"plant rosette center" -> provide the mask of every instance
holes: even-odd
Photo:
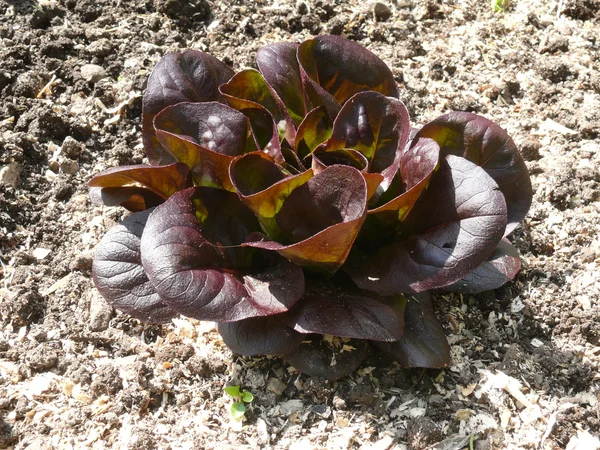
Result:
[[[390,69],[374,54],[353,41],[325,34],[298,44],[280,41],[257,50],[257,68],[237,72],[207,53],[191,50],[164,55],[153,70],[143,99],[142,134],[148,165],[116,167],[98,174],[89,182],[91,199],[96,203],[127,208],[132,214],[108,232],[97,246],[93,264],[93,279],[100,293],[114,307],[141,320],[163,323],[178,315],[217,322],[223,341],[238,355],[280,355],[304,373],[334,379],[349,374],[361,364],[371,346],[376,346],[404,367],[442,368],[450,364],[449,344],[433,310],[432,291],[474,293],[494,289],[513,279],[520,269],[520,256],[507,237],[527,213],[533,196],[528,171],[513,141],[501,127],[481,116],[465,112],[450,112],[414,130]],[[242,396],[237,408],[245,407]]]

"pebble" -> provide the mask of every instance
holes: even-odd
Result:
[[[67,174],[72,175],[78,172],[79,168],[79,163],[76,161],[68,159],[64,159],[60,164],[60,169],[63,173]]]
[[[60,166],[58,160],[50,160],[49,163],[49,169],[54,173],[58,173]]]
[[[82,144],[71,136],[67,136],[64,140],[61,149],[61,153],[70,159],[75,160],[80,156],[83,150],[83,144]]]
[[[34,72],[26,72],[18,76],[14,86],[14,92],[15,96],[20,96],[30,98],[35,98],[40,91],[44,87],[45,83],[41,76]]]
[[[47,343],[43,343],[27,354],[26,359],[29,366],[32,370],[40,372],[55,367],[58,361],[58,352]]]
[[[276,378],[270,378],[268,381],[267,386],[267,390],[276,394],[279,395],[283,394],[286,388],[286,384]]]
[[[35,259],[39,260],[43,260],[44,259],[52,253],[52,250],[44,248],[38,247],[39,248],[34,249],[32,253],[32,255]]]
[[[112,52],[113,48],[113,44],[106,38],[102,38],[98,40],[93,42],[87,46],[86,50],[92,55],[101,57],[108,56]]]
[[[12,162],[8,164],[0,167],[0,186],[11,186],[15,187],[19,184],[22,168],[18,163]]]
[[[378,21],[386,21],[390,18],[392,14],[392,10],[385,4],[380,2],[376,2],[373,8],[373,9],[375,16]]]
[[[407,427],[408,435],[408,447],[417,450],[428,448],[441,440],[441,432],[438,426],[434,421],[427,417],[420,417],[409,422]]]
[[[80,69],[83,79],[90,83],[96,83],[101,80],[107,77],[107,73],[103,67],[93,64],[85,64]]]
[[[108,327],[113,314],[113,309],[96,290],[90,292],[90,306],[89,327],[90,331],[98,332],[106,330]]]

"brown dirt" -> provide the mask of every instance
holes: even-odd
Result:
[[[386,2],[390,10],[355,0],[206,1],[144,0],[0,0],[0,366],[0,448],[125,448],[130,449],[225,448],[424,448],[442,440],[445,449],[469,447],[468,439],[451,447],[449,437],[474,434],[474,448],[562,448],[582,430],[599,435],[600,281],[600,24],[598,0],[514,0],[506,12],[493,14],[487,1],[469,0],[430,1],[400,0]],[[89,205],[86,182],[103,168],[143,162],[140,134],[141,97],[149,72],[163,53],[191,47],[210,52],[237,69],[254,65],[254,53],[261,45],[280,40],[300,41],[317,33],[341,33],[371,49],[392,67],[414,123],[423,123],[448,110],[468,110],[491,118],[510,132],[526,158],[535,191],[531,213],[511,238],[523,254],[524,268],[513,283],[483,295],[438,297],[438,312],[453,346],[453,366],[445,371],[403,370],[373,355],[356,374],[334,383],[302,376],[276,358],[234,358],[211,325],[182,319],[163,327],[142,324],[109,308],[94,290],[90,276],[92,249],[106,231],[125,215],[122,210]],[[230,421],[224,387],[233,383],[250,390],[255,397],[242,427]]]

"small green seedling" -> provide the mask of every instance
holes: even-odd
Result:
[[[253,394],[246,390],[240,390],[240,386],[229,386],[225,388],[225,393],[234,399],[234,401],[230,408],[230,414],[233,419],[239,421],[243,420],[245,415],[246,409],[246,405],[252,402],[254,398]]]
[[[508,7],[510,3],[510,0],[491,0],[491,7],[494,13],[495,12],[504,12]]]

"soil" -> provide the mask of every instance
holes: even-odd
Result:
[[[387,0],[377,4],[353,0],[208,1],[204,0],[0,0],[0,405],[0,448],[31,449],[207,449],[250,448],[299,449],[422,449],[437,444],[437,448],[563,448],[579,439],[581,449],[592,448],[600,429],[599,393],[600,333],[600,3],[596,0],[515,0],[502,12],[493,13],[488,0]],[[414,124],[422,124],[449,110],[465,110],[484,115],[508,130],[526,158],[534,186],[534,202],[528,217],[510,238],[523,254],[523,268],[516,280],[493,292],[475,296],[437,296],[437,312],[452,345],[453,365],[447,370],[404,370],[373,354],[354,375],[334,382],[303,376],[277,358],[237,358],[225,347],[213,325],[181,318],[166,326],[146,325],[112,310],[94,290],[90,272],[93,248],[107,230],[125,216],[124,210],[91,205],[85,183],[101,169],[144,161],[140,132],[141,97],[149,73],[162,54],[186,48],[204,49],[237,69],[255,66],[254,53],[262,45],[281,40],[300,41],[319,33],[341,34],[369,48],[392,68]],[[243,424],[231,420],[224,386],[238,384],[254,394]]]

